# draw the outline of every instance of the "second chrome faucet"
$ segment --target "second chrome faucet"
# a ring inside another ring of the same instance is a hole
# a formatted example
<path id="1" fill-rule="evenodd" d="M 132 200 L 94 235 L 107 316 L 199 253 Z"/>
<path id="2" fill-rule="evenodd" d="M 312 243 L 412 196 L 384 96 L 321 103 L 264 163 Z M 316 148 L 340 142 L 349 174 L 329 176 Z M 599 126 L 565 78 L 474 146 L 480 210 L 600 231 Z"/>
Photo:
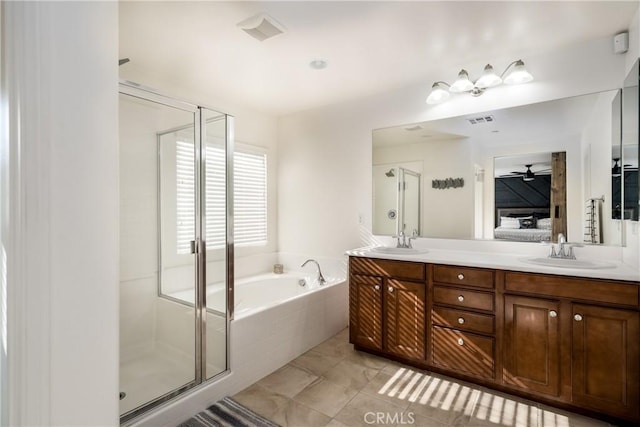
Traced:
<path id="1" fill-rule="evenodd" d="M 551 244 L 551 252 L 548 258 L 572 259 L 576 259 L 573 249 L 573 247 L 582 245 L 567 242 L 565 237 L 563 233 L 559 233 L 557 240 L 557 251 L 555 245 Z M 568 250 L 566 249 L 568 246 Z"/>
<path id="2" fill-rule="evenodd" d="M 319 264 L 316 260 L 312 259 L 307 259 L 301 266 L 301 267 L 305 267 L 309 262 L 315 263 L 316 266 L 318 271 L 318 281 L 321 286 L 325 284 L 326 280 L 322 274 L 321 269 Z"/>

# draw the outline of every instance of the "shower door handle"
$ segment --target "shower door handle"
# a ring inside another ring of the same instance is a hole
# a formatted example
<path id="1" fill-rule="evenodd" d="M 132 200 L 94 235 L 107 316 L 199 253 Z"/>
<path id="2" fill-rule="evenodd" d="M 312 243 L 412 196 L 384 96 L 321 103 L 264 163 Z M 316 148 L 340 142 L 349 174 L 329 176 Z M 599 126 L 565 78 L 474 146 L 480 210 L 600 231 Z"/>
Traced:
<path id="1" fill-rule="evenodd" d="M 191 240 L 190 243 L 190 253 L 192 254 L 196 254 L 197 250 L 195 249 L 197 248 L 196 244 L 196 240 Z"/>

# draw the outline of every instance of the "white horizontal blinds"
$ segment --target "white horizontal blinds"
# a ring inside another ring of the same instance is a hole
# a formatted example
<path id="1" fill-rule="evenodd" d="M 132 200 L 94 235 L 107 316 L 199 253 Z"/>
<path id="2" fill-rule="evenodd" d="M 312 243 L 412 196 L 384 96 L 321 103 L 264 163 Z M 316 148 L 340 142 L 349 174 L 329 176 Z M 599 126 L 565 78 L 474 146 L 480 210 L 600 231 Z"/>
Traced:
<path id="1" fill-rule="evenodd" d="M 186 254 L 190 253 L 190 241 L 194 239 L 195 235 L 195 150 L 193 142 L 177 139 L 176 142 L 176 197 L 177 247 L 177 254 Z"/>
<path id="2" fill-rule="evenodd" d="M 266 154 L 259 154 L 238 151 L 234 153 L 234 232 L 236 245 L 259 245 L 267 243 L 267 163 Z M 205 229 L 207 250 L 224 248 L 226 240 L 225 150 L 223 145 L 219 142 L 206 144 L 205 197 Z M 177 242 L 178 254 L 188 253 L 190 248 L 189 243 L 195 234 L 195 193 L 194 144 L 177 141 L 177 195 L 178 223 Z"/>
<path id="3" fill-rule="evenodd" d="M 267 181 L 266 154 L 259 154 L 238 151 L 234 152 L 234 240 L 236 245 L 258 245 L 267 243 Z"/>
<path id="4" fill-rule="evenodd" d="M 206 180 L 205 225 L 206 245 L 207 249 L 219 249 L 224 247 L 226 240 L 226 217 L 225 170 L 225 150 L 223 146 L 208 143 L 206 146 Z"/>

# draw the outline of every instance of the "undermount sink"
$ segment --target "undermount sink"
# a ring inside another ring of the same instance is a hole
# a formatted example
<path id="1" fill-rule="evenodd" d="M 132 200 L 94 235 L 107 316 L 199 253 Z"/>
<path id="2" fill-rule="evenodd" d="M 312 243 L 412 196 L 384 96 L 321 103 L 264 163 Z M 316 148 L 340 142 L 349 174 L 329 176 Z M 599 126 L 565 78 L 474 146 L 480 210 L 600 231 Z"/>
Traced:
<path id="1" fill-rule="evenodd" d="M 536 258 L 522 259 L 522 261 L 527 263 L 546 266 L 562 268 L 589 269 L 596 269 L 615 268 L 614 264 L 605 262 L 597 261 L 582 260 L 559 258 L 539 257 L 541 258 Z"/>
<path id="2" fill-rule="evenodd" d="M 371 253 L 372 252 L 387 254 L 397 254 L 404 255 L 421 254 L 429 252 L 425 249 L 412 248 L 408 248 L 392 247 L 382 246 L 380 247 L 375 247 L 371 249 Z"/>

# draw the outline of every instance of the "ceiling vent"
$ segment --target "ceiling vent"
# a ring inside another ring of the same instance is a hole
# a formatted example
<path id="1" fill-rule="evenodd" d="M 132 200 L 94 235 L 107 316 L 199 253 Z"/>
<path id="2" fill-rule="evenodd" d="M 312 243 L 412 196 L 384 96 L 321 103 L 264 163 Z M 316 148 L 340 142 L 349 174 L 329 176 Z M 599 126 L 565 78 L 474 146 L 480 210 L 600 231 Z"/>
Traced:
<path id="1" fill-rule="evenodd" d="M 493 123 L 495 120 L 493 116 L 489 115 L 487 116 L 482 116 L 474 118 L 468 119 L 467 119 L 469 123 L 473 125 L 487 123 Z"/>
<path id="2" fill-rule="evenodd" d="M 244 20 L 236 25 L 257 40 L 262 41 L 283 33 L 286 29 L 283 25 L 279 23 L 273 18 L 266 14 L 262 13 Z"/>
<path id="3" fill-rule="evenodd" d="M 419 125 L 415 125 L 410 127 L 407 127 L 403 128 L 407 131 L 415 131 L 423 129 L 423 127 Z"/>

